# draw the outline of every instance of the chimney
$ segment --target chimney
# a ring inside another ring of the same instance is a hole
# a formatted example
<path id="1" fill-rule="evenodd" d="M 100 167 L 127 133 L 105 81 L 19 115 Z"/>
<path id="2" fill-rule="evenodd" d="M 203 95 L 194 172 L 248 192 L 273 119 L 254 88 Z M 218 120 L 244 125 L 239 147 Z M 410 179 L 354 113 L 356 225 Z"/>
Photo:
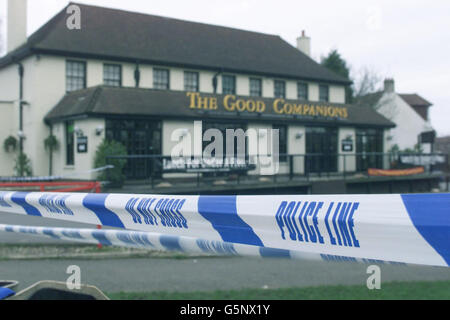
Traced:
<path id="1" fill-rule="evenodd" d="M 301 52 L 310 57 L 311 57 L 311 40 L 310 38 L 306 36 L 305 32 L 303 29 L 301 37 L 297 38 L 297 47 Z"/>
<path id="2" fill-rule="evenodd" d="M 395 83 L 394 79 L 388 78 L 389 79 L 385 79 L 384 84 L 384 92 L 389 93 L 394 93 L 395 91 Z"/>
<path id="3" fill-rule="evenodd" d="M 8 0 L 7 23 L 7 52 L 10 52 L 17 48 L 21 45 L 25 43 L 27 39 L 27 0 Z"/>

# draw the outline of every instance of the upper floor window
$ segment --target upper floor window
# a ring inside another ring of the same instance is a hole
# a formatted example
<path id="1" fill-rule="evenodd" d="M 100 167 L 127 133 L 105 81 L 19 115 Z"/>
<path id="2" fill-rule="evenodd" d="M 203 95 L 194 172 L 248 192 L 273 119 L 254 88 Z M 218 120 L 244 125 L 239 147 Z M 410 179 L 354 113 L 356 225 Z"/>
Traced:
<path id="1" fill-rule="evenodd" d="M 275 98 L 285 98 L 286 90 L 286 85 L 285 81 L 279 80 L 275 80 L 274 85 L 274 94 Z"/>
<path id="2" fill-rule="evenodd" d="M 261 79 L 254 78 L 250 78 L 250 96 L 257 97 L 261 97 L 262 95 L 262 83 Z"/>
<path id="3" fill-rule="evenodd" d="M 329 102 L 329 86 L 325 85 L 320 85 L 319 88 L 319 101 L 324 102 Z"/>
<path id="4" fill-rule="evenodd" d="M 222 90 L 223 94 L 235 94 L 236 92 L 236 80 L 235 76 L 229 75 L 223 75 L 222 78 Z"/>
<path id="5" fill-rule="evenodd" d="M 159 69 L 155 68 L 153 71 L 153 83 L 154 89 L 168 90 L 170 88 L 169 83 L 169 70 L 167 69 Z"/>
<path id="6" fill-rule="evenodd" d="M 109 64 L 104 64 L 103 71 L 104 84 L 110 86 L 115 86 L 120 87 L 122 84 L 122 69 L 121 65 Z"/>
<path id="7" fill-rule="evenodd" d="M 196 92 L 200 91 L 199 90 L 199 73 L 197 72 L 184 71 L 184 83 L 185 91 Z"/>
<path id="8" fill-rule="evenodd" d="M 308 100 L 308 85 L 307 83 L 299 82 L 297 83 L 298 99 L 301 100 Z"/>
<path id="9" fill-rule="evenodd" d="M 71 61 L 69 59 L 66 63 L 66 91 L 69 92 L 78 90 L 86 88 L 86 62 L 80 61 Z"/>

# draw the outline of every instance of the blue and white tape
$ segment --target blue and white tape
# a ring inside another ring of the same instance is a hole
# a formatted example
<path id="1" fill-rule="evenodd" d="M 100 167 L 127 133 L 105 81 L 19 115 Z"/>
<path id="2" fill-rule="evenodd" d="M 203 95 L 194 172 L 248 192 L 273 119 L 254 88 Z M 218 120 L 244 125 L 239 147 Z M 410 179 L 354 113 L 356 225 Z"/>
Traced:
<path id="1" fill-rule="evenodd" d="M 213 242 L 229 243 L 235 245 L 253 246 L 257 249 L 279 250 L 277 254 L 291 255 L 291 251 L 323 257 L 350 257 L 359 260 L 365 259 L 413 264 L 450 266 L 450 194 L 396 195 L 355 195 L 323 196 L 314 195 L 270 196 L 180 196 L 101 194 L 72 194 L 0 192 L 0 212 L 5 212 L 122 228 L 128 230 L 158 234 L 167 237 L 183 237 Z"/>
<path id="2" fill-rule="evenodd" d="M 208 254 L 224 256 L 244 256 L 266 258 L 275 258 L 303 260 L 343 261 L 347 262 L 400 264 L 400 263 L 366 259 L 358 259 L 351 257 L 336 256 L 314 253 L 308 253 L 290 250 L 262 247 L 217 241 L 212 241 L 181 236 L 172 236 L 140 231 L 80 229 L 68 228 L 38 227 L 7 225 L 0 224 L 0 231 L 21 234 L 26 234 L 79 243 L 96 244 L 101 244 L 104 246 L 110 246 L 134 248 L 162 251 L 175 251 L 193 254 Z"/>

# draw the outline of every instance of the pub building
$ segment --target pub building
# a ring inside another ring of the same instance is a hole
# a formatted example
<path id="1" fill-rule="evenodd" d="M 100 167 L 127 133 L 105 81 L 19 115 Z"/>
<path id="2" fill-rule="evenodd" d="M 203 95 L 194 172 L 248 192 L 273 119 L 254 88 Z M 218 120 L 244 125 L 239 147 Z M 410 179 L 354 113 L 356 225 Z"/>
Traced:
<path id="1" fill-rule="evenodd" d="M 368 106 L 353 106 L 345 103 L 345 91 L 350 82 L 321 66 L 310 57 L 310 40 L 303 32 L 295 48 L 278 36 L 119 10 L 73 3 L 81 9 L 81 30 L 70 30 L 67 26 L 67 7 L 27 39 L 23 31 L 26 24 L 25 0 L 9 1 L 8 17 L 17 27 L 9 31 L 8 52 L 0 61 L 1 139 L 20 131 L 24 152 L 30 157 L 34 176 L 76 174 L 79 179 L 95 179 L 95 173 L 91 173 L 97 148 L 104 139 L 116 140 L 125 145 L 129 155 L 171 156 L 172 148 L 178 143 L 171 138 L 175 130 L 182 129 L 193 138 L 202 140 L 202 135 L 196 134 L 194 122 L 201 123 L 201 133 L 212 127 L 225 133 L 225 129 L 279 129 L 279 151 L 281 155 L 304 155 L 294 158 L 294 174 L 321 172 L 364 172 L 370 167 L 384 168 L 383 158 L 355 155 L 361 153 L 384 152 L 388 150 L 388 135 L 394 124 Z M 126 170 L 128 179 L 147 179 L 152 175 L 164 175 L 163 168 L 145 165 L 145 161 L 129 161 Z M 0 154 L 0 176 L 13 175 L 13 157 L 1 149 Z M 42 142 L 51 134 L 57 138 L 60 147 L 49 155 Z M 280 174 L 289 172 L 288 156 L 280 156 Z M 23 97 L 20 107 L 23 111 L 20 119 L 17 102 L 21 85 Z M 246 153 L 252 153 L 255 148 L 250 141 Z M 201 141 L 192 141 L 192 146 L 205 146 Z M 197 148 L 192 154 L 202 154 Z M 257 174 L 256 168 L 247 174 Z M 18 64 L 24 69 L 18 73 Z"/>

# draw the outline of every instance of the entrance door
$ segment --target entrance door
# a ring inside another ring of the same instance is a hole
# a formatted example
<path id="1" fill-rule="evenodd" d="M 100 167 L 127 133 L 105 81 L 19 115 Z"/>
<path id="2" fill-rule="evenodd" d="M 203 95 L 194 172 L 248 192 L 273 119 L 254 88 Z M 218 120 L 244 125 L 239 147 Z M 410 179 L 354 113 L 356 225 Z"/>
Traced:
<path id="1" fill-rule="evenodd" d="M 223 150 L 222 148 L 224 162 L 227 157 L 227 146 L 226 131 L 227 129 L 234 130 L 242 129 L 245 133 L 247 129 L 247 124 L 243 123 L 233 123 L 213 122 L 209 122 L 203 121 L 203 136 L 208 129 L 215 129 L 219 130 L 222 134 L 223 140 Z M 234 149 L 231 156 L 232 159 L 227 160 L 231 162 L 238 159 L 239 154 L 242 158 L 242 154 L 244 154 L 246 158 L 248 149 L 247 145 L 248 143 L 247 138 L 244 139 L 245 143 L 245 149 L 238 149 L 239 142 L 237 136 L 234 139 Z M 225 176 L 229 173 L 220 173 L 216 172 L 209 174 L 205 174 L 205 176 Z M 203 141 L 203 151 L 210 144 L 214 141 Z M 211 156 L 216 157 L 216 155 L 214 154 Z"/>
<path id="2" fill-rule="evenodd" d="M 383 158 L 382 154 L 383 150 L 383 133 L 381 130 L 371 129 L 358 129 L 356 132 L 356 141 L 357 163 L 357 171 L 366 171 L 370 168 L 377 168 L 381 169 L 383 166 L 382 162 Z"/>
<path id="3" fill-rule="evenodd" d="M 107 139 L 111 139 L 122 143 L 127 149 L 128 155 L 161 155 L 161 122 L 152 120 L 106 120 L 106 135 Z M 124 169 L 124 173 L 128 179 L 147 179 L 151 177 L 159 177 L 161 174 L 161 166 L 160 159 L 129 159 Z"/>
<path id="4" fill-rule="evenodd" d="M 322 173 L 337 172 L 337 155 L 338 147 L 337 130 L 336 128 L 316 127 L 306 127 L 306 151 L 305 164 L 306 172 L 313 173 Z"/>

